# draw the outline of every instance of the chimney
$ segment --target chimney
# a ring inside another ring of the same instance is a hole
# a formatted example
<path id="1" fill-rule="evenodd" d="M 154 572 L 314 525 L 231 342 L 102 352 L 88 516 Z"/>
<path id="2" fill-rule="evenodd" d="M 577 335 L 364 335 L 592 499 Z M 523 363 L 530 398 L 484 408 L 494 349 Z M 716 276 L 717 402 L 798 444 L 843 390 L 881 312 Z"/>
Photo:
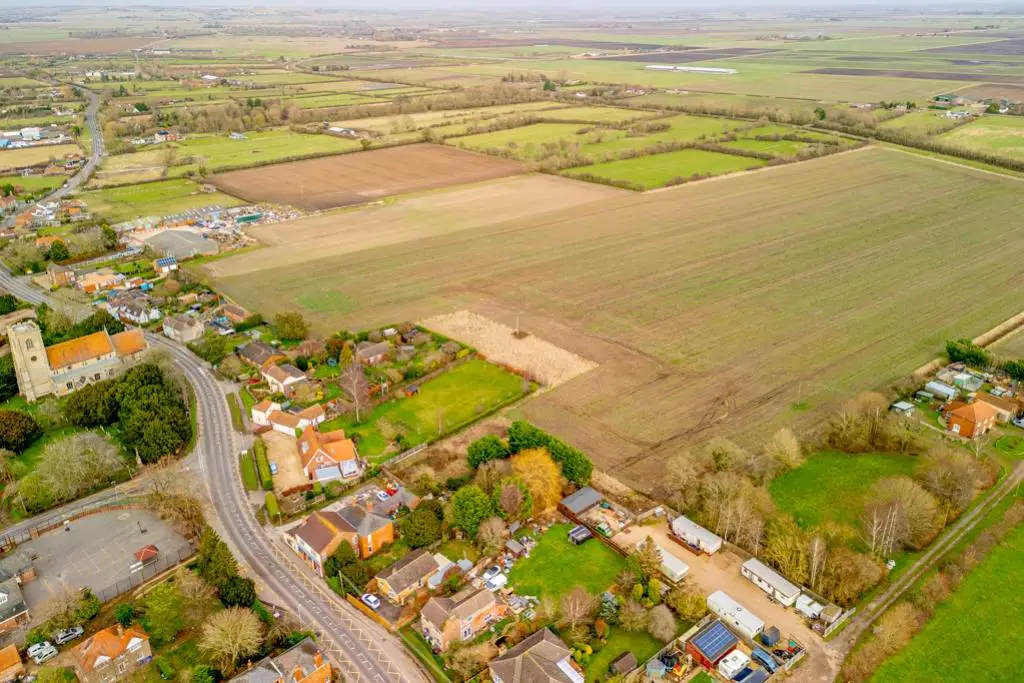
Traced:
<path id="1" fill-rule="evenodd" d="M 304 676 L 301 666 L 296 666 L 293 672 L 293 679 L 297 682 L 302 680 Z"/>

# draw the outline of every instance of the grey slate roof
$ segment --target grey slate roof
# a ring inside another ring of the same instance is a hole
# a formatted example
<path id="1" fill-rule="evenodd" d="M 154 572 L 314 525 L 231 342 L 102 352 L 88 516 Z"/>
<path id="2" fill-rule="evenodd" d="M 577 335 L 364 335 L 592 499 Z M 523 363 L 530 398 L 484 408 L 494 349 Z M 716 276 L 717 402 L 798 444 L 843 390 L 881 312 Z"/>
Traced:
<path id="1" fill-rule="evenodd" d="M 570 650 L 550 629 L 545 628 L 528 637 L 502 655 L 488 663 L 493 676 L 497 676 L 505 683 L 574 683 L 571 678 L 557 664 L 570 655 Z"/>
<path id="2" fill-rule="evenodd" d="M 579 514 L 593 507 L 598 504 L 603 500 L 603 496 L 597 491 L 591 487 L 587 486 L 562 499 L 560 503 L 566 509 L 575 514 Z"/>
<path id="3" fill-rule="evenodd" d="M 28 609 L 16 578 L 10 578 L 0 584 L 0 623 L 4 622 L 28 611 Z"/>
<path id="4" fill-rule="evenodd" d="M 425 549 L 421 549 L 407 555 L 379 573 L 377 577 L 386 581 L 396 593 L 401 593 L 418 582 L 429 577 L 439 568 L 431 553 Z"/>

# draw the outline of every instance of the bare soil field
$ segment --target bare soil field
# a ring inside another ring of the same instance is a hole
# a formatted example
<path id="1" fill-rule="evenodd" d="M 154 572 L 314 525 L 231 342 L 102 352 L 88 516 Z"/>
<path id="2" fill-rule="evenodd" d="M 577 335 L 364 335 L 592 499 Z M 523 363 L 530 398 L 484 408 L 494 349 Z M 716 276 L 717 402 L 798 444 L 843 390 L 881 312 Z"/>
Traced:
<path id="1" fill-rule="evenodd" d="M 980 99 L 987 98 L 1004 98 L 1012 100 L 1024 100 L 1024 85 L 1008 85 L 982 84 L 956 90 L 958 94 Z"/>
<path id="2" fill-rule="evenodd" d="M 997 75 L 976 73 L 927 71 L 888 69 L 865 69 L 841 67 L 829 67 L 805 71 L 800 73 L 813 74 L 848 76 L 860 76 L 915 79 L 960 81 L 1015 84 L 1024 84 L 1024 76 Z"/>
<path id="3" fill-rule="evenodd" d="M 939 354 L 946 339 L 975 336 L 1019 312 L 1024 288 L 1024 242 L 1016 236 L 1024 215 L 1018 180 L 877 148 L 709 183 L 695 183 L 653 194 L 623 196 L 549 213 L 322 259 L 311 253 L 308 261 L 221 280 L 226 293 L 265 315 L 298 308 L 324 329 L 361 329 L 403 319 L 417 320 L 465 309 L 512 327 L 517 319 L 534 336 L 596 363 L 598 367 L 528 401 L 521 408 L 526 417 L 591 454 L 598 467 L 647 492 L 658 487 L 665 459 L 716 434 L 759 448 L 777 426 L 812 427 L 853 392 L 884 387 Z"/>
<path id="4" fill-rule="evenodd" d="M 1024 53 L 1024 37 L 991 42 L 933 48 L 921 51 L 928 53 L 952 53 L 986 55 L 1000 55 L 1017 56 Z"/>
<path id="5" fill-rule="evenodd" d="M 268 202 L 293 205 L 308 210 L 316 210 L 356 204 L 387 196 L 514 175 L 524 172 L 518 163 L 438 145 L 418 144 L 273 165 L 215 175 L 210 182 L 219 189 L 252 202 Z"/>
<path id="6" fill-rule="evenodd" d="M 157 40 L 157 37 L 121 37 L 119 38 L 91 38 L 0 44 L 0 54 L 100 54 L 124 52 L 147 45 Z"/>
<path id="7" fill-rule="evenodd" d="M 386 204 L 358 207 L 288 222 L 258 226 L 246 232 L 268 247 L 211 263 L 206 268 L 218 278 L 233 277 L 277 267 L 304 264 L 315 253 L 319 259 L 485 226 L 493 222 L 496 215 L 508 219 L 525 218 L 551 211 L 573 207 L 625 194 L 624 190 L 547 175 L 524 175 L 404 197 Z"/>

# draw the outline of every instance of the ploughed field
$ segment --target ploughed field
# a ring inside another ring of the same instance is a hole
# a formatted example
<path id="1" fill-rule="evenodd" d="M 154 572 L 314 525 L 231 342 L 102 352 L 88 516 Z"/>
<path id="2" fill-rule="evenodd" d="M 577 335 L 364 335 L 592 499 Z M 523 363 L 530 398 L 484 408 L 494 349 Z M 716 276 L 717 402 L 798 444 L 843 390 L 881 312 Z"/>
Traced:
<path id="1" fill-rule="evenodd" d="M 419 144 L 268 166 L 215 175 L 210 182 L 220 190 L 253 202 L 269 202 L 293 205 L 303 209 L 316 210 L 356 204 L 391 195 L 515 175 L 522 172 L 522 166 L 517 163 L 442 146 Z"/>
<path id="2" fill-rule="evenodd" d="M 519 324 L 531 333 L 598 363 L 599 367 L 526 403 L 525 416 L 590 453 L 601 467 L 644 489 L 655 488 L 667 456 L 719 433 L 756 447 L 781 423 L 816 421 L 855 391 L 884 386 L 936 356 L 947 338 L 973 337 L 1018 312 L 1024 287 L 1024 242 L 1015 236 L 1024 215 L 1019 181 L 884 149 L 869 149 L 714 182 L 699 183 L 652 194 L 613 197 L 516 220 L 486 224 L 452 232 L 408 232 L 408 240 L 327 256 L 310 249 L 307 260 L 218 278 L 228 294 L 266 314 L 299 307 L 324 331 L 361 328 L 466 308 L 509 325 Z M 225 273 L 259 251 L 222 260 Z"/>

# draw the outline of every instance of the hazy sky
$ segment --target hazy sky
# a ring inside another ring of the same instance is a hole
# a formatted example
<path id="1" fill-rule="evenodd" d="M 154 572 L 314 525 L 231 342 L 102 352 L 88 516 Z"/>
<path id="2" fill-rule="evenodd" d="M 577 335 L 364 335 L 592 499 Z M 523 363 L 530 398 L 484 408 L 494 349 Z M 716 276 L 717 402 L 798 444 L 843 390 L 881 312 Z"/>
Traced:
<path id="1" fill-rule="evenodd" d="M 359 0 L 153 0 L 138 2 L 131 0 L 46 0 L 39 2 L 28 0 L 0 0 L 1 7 L 24 7 L 36 9 L 49 6 L 126 7 L 140 8 L 155 7 L 267 6 L 289 8 L 312 7 L 378 11 L 417 9 L 422 10 L 450 10 L 509 11 L 519 14 L 526 12 L 601 14 L 612 12 L 621 16 L 657 8 L 679 13 L 699 12 L 718 13 L 722 8 L 803 9 L 816 8 L 832 12 L 839 10 L 854 13 L 869 7 L 873 10 L 907 8 L 915 11 L 930 10 L 938 14 L 951 15 L 957 10 L 979 10 L 1024 13 L 1024 2 L 1008 2 L 1004 0 L 958 0 L 956 4 L 931 0 L 843 0 L 832 2 L 825 0 L 716 0 L 712 1 L 662 0 L 382 0 L 375 2 Z"/>

